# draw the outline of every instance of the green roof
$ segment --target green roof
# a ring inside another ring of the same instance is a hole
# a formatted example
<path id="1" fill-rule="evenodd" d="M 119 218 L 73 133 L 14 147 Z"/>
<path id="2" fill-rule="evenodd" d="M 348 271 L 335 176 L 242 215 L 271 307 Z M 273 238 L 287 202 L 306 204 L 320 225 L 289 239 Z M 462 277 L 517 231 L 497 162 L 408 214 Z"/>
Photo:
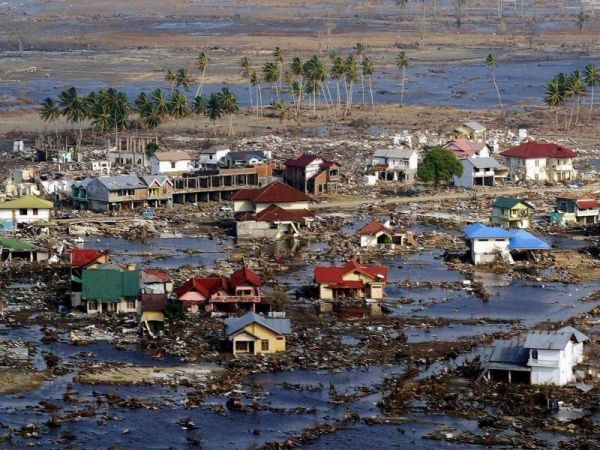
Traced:
<path id="1" fill-rule="evenodd" d="M 44 200 L 34 196 L 24 196 L 19 198 L 1 203 L 0 204 L 0 209 L 50 209 L 54 206 L 52 202 Z"/>
<path id="2" fill-rule="evenodd" d="M 122 269 L 115 265 L 109 264 L 105 264 L 96 269 L 88 269 L 83 271 L 82 278 L 83 289 L 82 290 L 82 299 L 96 300 L 105 303 L 114 303 L 118 302 L 123 298 L 136 298 L 140 292 L 140 274 L 138 270 L 131 271 Z"/>
<path id="3" fill-rule="evenodd" d="M 522 203 L 530 209 L 534 209 L 531 204 L 521 199 L 508 197 L 498 197 L 495 201 L 492 207 L 511 209 L 517 205 Z"/>
<path id="4" fill-rule="evenodd" d="M 37 249 L 34 245 L 28 242 L 19 240 L 14 238 L 0 238 L 0 247 L 10 250 L 15 251 L 31 251 Z"/>

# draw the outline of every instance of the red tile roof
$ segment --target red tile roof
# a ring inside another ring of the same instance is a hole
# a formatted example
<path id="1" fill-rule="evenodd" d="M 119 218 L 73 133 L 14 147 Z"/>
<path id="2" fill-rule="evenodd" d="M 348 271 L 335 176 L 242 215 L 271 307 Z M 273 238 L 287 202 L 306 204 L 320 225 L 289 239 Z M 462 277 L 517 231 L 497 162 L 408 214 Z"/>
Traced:
<path id="1" fill-rule="evenodd" d="M 472 156 L 480 151 L 485 147 L 485 143 L 481 142 L 475 142 L 460 138 L 450 142 L 446 145 L 446 149 L 447 148 L 455 153 L 461 159 L 466 159 Z"/>
<path id="2" fill-rule="evenodd" d="M 237 192 L 232 196 L 232 200 L 250 200 L 256 203 L 274 203 L 297 202 L 313 202 L 312 198 L 300 191 L 292 187 L 280 182 L 274 182 L 260 189 L 243 189 Z"/>
<path id="3" fill-rule="evenodd" d="M 157 269 L 145 269 L 141 271 L 142 282 L 147 283 L 168 283 L 172 281 L 172 280 L 168 273 L 162 271 Z"/>
<path id="4" fill-rule="evenodd" d="M 74 267 L 84 267 L 94 263 L 97 259 L 106 254 L 106 252 L 100 250 L 92 249 L 84 249 L 74 248 L 71 252 L 71 265 Z"/>
<path id="5" fill-rule="evenodd" d="M 284 164 L 291 167 L 298 167 L 302 168 L 306 167 L 316 159 L 322 159 L 320 156 L 312 154 L 302 154 L 299 158 L 295 159 L 290 159 L 286 160 Z"/>
<path id="6" fill-rule="evenodd" d="M 578 153 L 554 143 L 550 143 L 534 141 L 528 141 L 501 153 L 502 156 L 527 159 L 540 158 L 570 158 L 577 157 Z"/>
<path id="7" fill-rule="evenodd" d="M 380 231 L 384 231 L 389 233 L 393 233 L 393 230 L 385 225 L 379 221 L 372 221 L 361 228 L 358 232 L 358 234 L 363 235 L 372 235 L 377 233 Z"/>
<path id="8" fill-rule="evenodd" d="M 314 278 L 316 283 L 321 284 L 333 284 L 342 287 L 353 287 L 349 285 L 357 282 L 354 281 L 350 282 L 343 280 L 343 276 L 351 272 L 357 271 L 374 280 L 379 279 L 384 282 L 387 282 L 388 274 L 388 268 L 385 266 L 365 266 L 355 261 L 350 261 L 340 267 L 336 266 L 317 266 L 314 270 Z"/>
<path id="9" fill-rule="evenodd" d="M 235 288 L 244 284 L 250 284 L 256 287 L 261 287 L 261 280 L 259 276 L 253 271 L 249 267 L 244 267 L 235 271 L 230 277 L 231 285 Z"/>
<path id="10" fill-rule="evenodd" d="M 593 199 L 587 199 L 585 200 L 578 200 L 576 203 L 579 209 L 594 209 L 599 207 L 599 204 L 597 200 Z"/>
<path id="11" fill-rule="evenodd" d="M 227 290 L 228 288 L 228 281 L 224 278 L 192 278 L 184 283 L 182 286 L 177 289 L 177 296 L 180 297 L 193 290 L 208 298 L 215 293 L 222 289 Z"/>
<path id="12" fill-rule="evenodd" d="M 247 220 L 253 220 L 267 222 L 289 221 L 294 222 L 302 222 L 305 218 L 314 216 L 314 212 L 306 209 L 285 209 L 273 204 L 263 210 L 252 218 Z"/>

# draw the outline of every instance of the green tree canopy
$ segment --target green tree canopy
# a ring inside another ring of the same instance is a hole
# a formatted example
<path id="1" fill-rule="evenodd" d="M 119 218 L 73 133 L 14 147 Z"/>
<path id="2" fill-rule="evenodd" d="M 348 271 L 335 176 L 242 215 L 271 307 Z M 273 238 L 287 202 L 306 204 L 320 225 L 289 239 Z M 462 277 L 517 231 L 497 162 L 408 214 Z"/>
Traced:
<path id="1" fill-rule="evenodd" d="M 453 176 L 461 176 L 463 172 L 463 166 L 455 155 L 450 151 L 442 147 L 434 147 L 428 151 L 422 163 L 418 168 L 417 175 L 420 179 L 426 182 L 434 182 L 436 186 L 441 182 L 447 182 L 451 180 Z"/>

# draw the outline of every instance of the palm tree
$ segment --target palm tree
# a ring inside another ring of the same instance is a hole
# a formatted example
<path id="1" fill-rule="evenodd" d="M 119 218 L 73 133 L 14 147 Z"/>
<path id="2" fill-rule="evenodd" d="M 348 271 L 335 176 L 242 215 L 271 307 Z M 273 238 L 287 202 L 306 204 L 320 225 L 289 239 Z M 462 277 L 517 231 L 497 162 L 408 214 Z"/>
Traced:
<path id="1" fill-rule="evenodd" d="M 404 93 L 405 87 L 405 83 L 406 77 L 405 79 L 406 70 L 410 65 L 410 60 L 405 51 L 401 51 L 396 59 L 396 65 L 402 72 L 402 78 L 401 97 L 400 102 L 402 106 L 403 104 Z"/>
<path id="2" fill-rule="evenodd" d="M 259 115 L 259 110 L 262 114 L 262 99 L 261 80 L 260 76 L 256 70 L 252 70 L 250 77 L 250 82 L 253 87 L 255 87 L 256 93 L 256 100 L 255 104 L 256 106 L 256 110 L 257 118 Z"/>
<path id="3" fill-rule="evenodd" d="M 113 120 L 112 124 L 115 131 L 115 143 L 117 146 L 119 141 L 118 136 L 118 131 L 119 125 L 125 125 L 126 119 L 126 115 L 128 114 L 129 108 L 128 102 L 126 97 L 113 88 L 110 88 L 99 93 L 99 101 L 111 114 Z"/>
<path id="4" fill-rule="evenodd" d="M 551 81 L 547 85 L 544 99 L 546 104 L 555 110 L 555 132 L 557 131 L 558 123 L 558 108 L 564 104 L 564 96 L 560 84 L 559 80 L 555 78 Z"/>
<path id="5" fill-rule="evenodd" d="M 249 98 L 250 98 L 251 108 L 253 108 L 252 84 L 250 80 L 251 74 L 253 69 L 249 58 L 245 56 L 240 59 L 240 65 L 242 69 L 242 77 L 248 80 Z"/>
<path id="6" fill-rule="evenodd" d="M 263 77 L 265 81 L 271 83 L 271 103 L 273 103 L 272 92 L 272 87 L 274 82 L 277 98 L 278 101 L 279 97 L 279 91 L 277 83 L 279 79 L 280 73 L 279 67 L 278 63 L 272 62 L 266 62 L 263 67 Z"/>
<path id="7" fill-rule="evenodd" d="M 296 104 L 296 116 L 298 116 L 302 102 L 303 98 L 304 88 L 304 76 L 303 63 L 300 57 L 294 57 L 290 65 L 291 72 L 294 76 L 298 77 L 298 81 L 292 84 L 291 89 L 293 97 L 294 95 L 297 99 Z"/>
<path id="8" fill-rule="evenodd" d="M 59 106 L 52 98 L 48 97 L 42 101 L 42 108 L 40 112 L 40 116 L 44 122 L 49 122 L 53 123 L 56 139 L 58 142 L 58 133 L 56 123 L 61 114 Z"/>
<path id="9" fill-rule="evenodd" d="M 156 112 L 162 119 L 168 116 L 169 112 L 169 108 L 168 101 L 164 93 L 161 89 L 157 88 L 152 91 L 151 98 L 154 110 L 156 108 Z"/>
<path id="10" fill-rule="evenodd" d="M 366 49 L 365 45 L 363 43 L 359 42 L 355 45 L 354 49 L 357 57 L 357 58 L 361 59 L 365 56 L 364 53 Z M 365 97 L 364 86 L 364 72 L 362 71 L 360 73 L 361 81 L 362 101 L 363 106 L 364 104 Z"/>
<path id="11" fill-rule="evenodd" d="M 374 66 L 372 62 L 368 57 L 364 57 L 362 61 L 362 69 L 361 74 L 368 76 L 370 94 L 371 102 L 373 109 L 374 107 L 374 103 L 372 87 L 372 76 L 374 73 Z"/>
<path id="12" fill-rule="evenodd" d="M 575 100 L 577 113 L 576 112 L 576 117 L 575 124 L 579 124 L 579 115 L 580 109 L 581 97 L 585 96 L 586 92 L 586 88 L 584 80 L 581 75 L 580 70 L 575 70 L 569 79 L 568 88 L 571 95 Z"/>
<path id="13" fill-rule="evenodd" d="M 590 64 L 585 67 L 584 72 L 584 80 L 587 86 L 591 88 L 590 106 L 587 123 L 588 124 L 590 123 L 593 110 L 594 103 L 594 99 L 595 87 L 600 84 L 600 67 L 592 64 Z"/>
<path id="14" fill-rule="evenodd" d="M 351 55 L 344 61 L 345 73 L 345 78 L 349 83 L 347 93 L 347 97 L 346 108 L 344 114 L 351 112 L 353 101 L 353 94 L 354 84 L 358 79 L 359 71 L 357 63 L 353 55 Z"/>
<path id="15" fill-rule="evenodd" d="M 59 94 L 59 105 L 61 109 L 61 114 L 67 118 L 67 121 L 78 124 L 79 134 L 77 145 L 78 149 L 80 147 L 82 139 L 82 130 L 81 123 L 86 117 L 86 106 L 84 100 L 77 92 L 76 87 L 71 87 L 65 91 L 64 91 Z"/>
<path id="16" fill-rule="evenodd" d="M 189 114 L 189 109 L 187 97 L 183 94 L 177 89 L 176 89 L 173 94 L 169 100 L 169 112 L 172 117 L 177 120 L 181 119 L 185 117 Z"/>
<path id="17" fill-rule="evenodd" d="M 205 77 L 206 70 L 210 61 L 210 59 L 206 53 L 201 52 L 196 60 L 196 64 L 197 68 L 201 71 L 202 75 L 201 80 L 199 84 L 195 96 L 196 97 L 203 94 L 202 93 L 204 85 Z"/>
<path id="18" fill-rule="evenodd" d="M 332 66 L 330 74 L 331 78 L 336 81 L 337 99 L 337 105 L 339 111 L 341 108 L 340 81 L 343 76 L 345 81 L 345 66 L 343 58 L 341 56 L 334 54 L 330 55 L 330 59 L 332 62 Z"/>
<path id="19" fill-rule="evenodd" d="M 152 108 L 152 101 L 150 97 L 144 92 L 141 92 L 136 99 L 134 103 L 135 104 L 135 108 L 140 115 L 146 110 L 149 108 Z"/>
<path id="20" fill-rule="evenodd" d="M 279 100 L 274 106 L 274 113 L 280 120 L 282 122 L 289 117 L 289 105 L 283 100 Z"/>
<path id="21" fill-rule="evenodd" d="M 221 109 L 224 114 L 229 116 L 229 125 L 228 136 L 232 134 L 233 130 L 232 118 L 234 113 L 236 113 L 239 109 L 237 98 L 235 94 L 227 87 L 223 87 L 220 94 L 221 104 Z"/>
<path id="22" fill-rule="evenodd" d="M 174 89 L 177 81 L 177 76 L 175 72 L 170 68 L 166 70 L 164 77 L 164 81 L 170 84 L 171 86 L 171 91 L 172 93 Z"/>
<path id="23" fill-rule="evenodd" d="M 155 104 L 149 108 L 145 109 L 142 113 L 141 117 L 142 119 L 142 123 L 149 129 L 155 129 L 155 137 L 157 138 L 156 128 L 162 123 L 163 115 L 159 111 Z"/>
<path id="24" fill-rule="evenodd" d="M 283 68 L 283 64 L 285 57 L 283 50 L 278 46 L 274 49 L 272 56 L 276 59 L 275 60 L 279 65 L 279 88 L 282 89 L 282 80 Z"/>
<path id="25" fill-rule="evenodd" d="M 206 107 L 205 114 L 213 123 L 215 131 L 215 137 L 216 135 L 216 120 L 220 118 L 223 113 L 221 105 L 221 97 L 219 93 L 213 93 L 209 96 Z"/>
<path id="26" fill-rule="evenodd" d="M 322 60 L 314 54 L 303 66 L 304 75 L 308 80 L 308 91 L 313 95 L 313 116 L 316 117 L 316 94 L 321 91 L 322 83 L 327 77 L 327 70 Z"/>
<path id="27" fill-rule="evenodd" d="M 194 100 L 193 109 L 194 113 L 198 115 L 202 115 L 205 114 L 206 109 L 207 105 L 207 100 L 201 96 L 197 96 Z"/>
<path id="28" fill-rule="evenodd" d="M 176 75 L 176 86 L 179 87 L 179 86 L 183 87 L 186 92 L 188 91 L 190 87 L 193 82 L 193 78 L 189 75 L 186 69 L 181 68 L 177 70 Z"/>
<path id="29" fill-rule="evenodd" d="M 498 65 L 498 62 L 496 57 L 495 54 L 490 53 L 486 58 L 486 62 L 489 67 L 490 67 L 492 75 L 492 80 L 496 90 L 499 104 L 501 111 L 502 113 L 503 111 L 503 107 L 499 90 L 496 80 L 495 72 Z"/>

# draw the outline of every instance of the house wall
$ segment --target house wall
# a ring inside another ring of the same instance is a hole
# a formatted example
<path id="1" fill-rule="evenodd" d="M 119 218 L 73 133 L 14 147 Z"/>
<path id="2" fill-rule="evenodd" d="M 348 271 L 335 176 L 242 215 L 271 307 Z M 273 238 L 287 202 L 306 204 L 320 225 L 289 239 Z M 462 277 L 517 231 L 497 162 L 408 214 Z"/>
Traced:
<path id="1" fill-rule="evenodd" d="M 496 239 L 492 238 L 484 239 L 477 238 L 475 239 L 471 239 L 471 247 L 472 259 L 475 264 L 485 264 L 494 262 L 497 255 L 503 251 L 508 249 L 509 242 L 509 238 L 500 238 Z"/>
<path id="2" fill-rule="evenodd" d="M 492 223 L 507 228 L 519 228 L 523 229 L 530 228 L 531 224 L 530 218 L 531 214 L 531 210 L 524 204 L 520 203 L 511 208 L 512 209 L 506 208 L 492 207 Z"/>
<path id="3" fill-rule="evenodd" d="M 521 180 L 524 178 L 533 181 L 545 181 L 548 179 L 546 165 L 547 161 L 546 158 L 536 158 L 530 159 L 507 157 L 506 160 L 506 164 L 508 168 L 511 179 L 516 180 Z"/>
<path id="4" fill-rule="evenodd" d="M 154 156 L 152 156 L 150 161 L 151 163 L 151 170 L 153 175 L 175 173 L 187 172 L 191 170 L 191 160 L 167 161 L 160 161 Z"/>
<path id="5" fill-rule="evenodd" d="M 248 200 L 237 200 L 233 202 L 233 206 L 234 212 L 254 212 L 254 204 L 252 201 Z"/>
<path id="6" fill-rule="evenodd" d="M 204 153 L 199 156 L 198 162 L 203 165 L 217 165 L 221 159 L 225 157 L 230 151 L 230 149 L 223 149 L 221 150 L 217 150 L 213 153 Z"/>
<path id="7" fill-rule="evenodd" d="M 276 238 L 281 233 L 286 233 L 289 229 L 289 225 L 281 224 L 276 227 L 272 227 L 270 222 L 254 221 L 244 221 L 242 222 L 236 222 L 236 236 L 238 239 L 261 238 Z"/>
<path id="8" fill-rule="evenodd" d="M 575 363 L 573 361 L 573 343 L 569 341 L 564 350 L 557 350 L 537 349 L 538 356 L 536 360 L 532 358 L 533 350 L 530 350 L 530 358 L 528 364 L 531 368 L 531 384 L 543 384 L 564 385 L 574 380 L 574 377 L 572 368 Z"/>
<path id="9" fill-rule="evenodd" d="M 463 172 L 460 177 L 454 176 L 453 179 L 455 186 L 464 188 L 469 189 L 473 189 L 473 165 L 467 160 L 460 160 L 463 167 Z"/>
<path id="10" fill-rule="evenodd" d="M 114 303 L 103 303 L 95 301 L 89 300 L 86 301 L 86 312 L 89 314 L 99 314 L 103 312 L 132 313 L 135 313 L 139 310 L 141 310 L 141 303 L 138 299 L 134 300 L 132 306 L 128 306 L 127 300 L 123 299 L 121 301 Z M 103 308 L 108 308 L 104 312 Z"/>
<path id="11" fill-rule="evenodd" d="M 326 284 L 320 284 L 319 287 L 319 298 L 323 300 L 333 300 L 333 290 Z"/>
<path id="12" fill-rule="evenodd" d="M 41 220 L 49 221 L 50 217 L 50 210 L 46 208 L 47 209 L 38 209 L 35 215 L 33 209 L 30 208 L 26 210 L 26 214 L 21 214 L 21 209 L 0 209 L 0 222 L 6 222 L 11 221 L 15 223 L 32 223 Z"/>
<path id="13" fill-rule="evenodd" d="M 279 202 L 274 204 L 284 209 L 308 209 L 308 202 Z M 260 212 L 273 204 L 274 203 L 256 203 L 255 208 L 255 214 Z M 235 204 L 234 207 L 235 209 Z"/>
<path id="14" fill-rule="evenodd" d="M 286 350 L 286 343 L 285 336 L 279 335 L 257 323 L 253 323 L 246 326 L 242 331 L 249 333 L 257 337 L 258 339 L 255 343 L 255 354 L 270 353 L 282 352 Z M 269 350 L 263 351 L 261 348 L 261 340 L 265 340 L 269 341 Z"/>

